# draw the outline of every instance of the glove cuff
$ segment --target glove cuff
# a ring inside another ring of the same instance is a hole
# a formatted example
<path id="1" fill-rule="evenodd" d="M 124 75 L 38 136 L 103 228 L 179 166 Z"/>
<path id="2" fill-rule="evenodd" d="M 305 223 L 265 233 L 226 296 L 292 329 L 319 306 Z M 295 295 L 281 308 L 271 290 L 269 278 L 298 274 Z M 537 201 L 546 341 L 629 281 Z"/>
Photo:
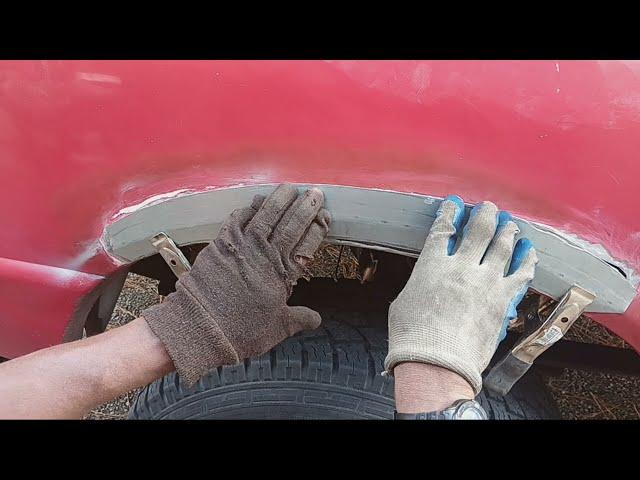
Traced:
<path id="1" fill-rule="evenodd" d="M 465 379 L 472 386 L 475 396 L 479 394 L 482 387 L 482 379 L 481 375 L 474 366 L 472 362 L 464 362 L 459 359 L 442 354 L 432 354 L 425 352 L 412 352 L 400 350 L 390 350 L 384 362 L 385 371 L 392 376 L 394 367 L 398 364 L 404 362 L 413 362 L 430 364 L 445 368 L 456 373 Z"/>
<path id="2" fill-rule="evenodd" d="M 179 285 L 178 290 L 167 297 L 164 302 L 153 306 L 145 310 L 142 315 L 155 335 L 160 339 L 172 360 L 178 373 L 187 386 L 192 386 L 200 378 L 213 368 L 222 365 L 230 365 L 237 364 L 240 360 L 236 351 L 216 321 L 206 311 L 189 291 Z"/>

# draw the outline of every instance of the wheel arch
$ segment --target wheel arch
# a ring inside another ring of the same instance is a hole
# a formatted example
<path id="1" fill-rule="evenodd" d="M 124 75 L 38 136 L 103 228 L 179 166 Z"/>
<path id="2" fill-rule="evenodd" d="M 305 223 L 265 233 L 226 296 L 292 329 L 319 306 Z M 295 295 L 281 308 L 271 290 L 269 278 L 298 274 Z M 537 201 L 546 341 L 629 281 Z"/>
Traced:
<path id="1" fill-rule="evenodd" d="M 144 202 L 137 207 L 130 207 L 105 228 L 102 240 L 108 252 L 127 264 L 157 253 L 148 239 L 162 230 L 170 236 L 180 245 L 207 242 L 214 238 L 223 221 L 230 212 L 249 203 L 255 194 L 268 194 L 274 187 L 273 183 L 223 188 L 199 192 L 181 191 L 174 195 L 159 195 L 156 202 Z M 333 219 L 328 242 L 363 247 L 417 257 L 442 198 L 427 195 L 338 185 L 318 185 L 325 193 L 327 207 L 331 211 Z M 596 294 L 596 299 L 587 311 L 595 313 L 624 313 L 636 296 L 637 275 L 630 267 L 608 255 L 604 249 L 548 226 L 515 217 L 522 235 L 530 238 L 536 246 L 540 260 L 532 287 L 541 293 L 557 299 L 574 283 Z M 309 185 L 299 184 L 300 189 Z"/>

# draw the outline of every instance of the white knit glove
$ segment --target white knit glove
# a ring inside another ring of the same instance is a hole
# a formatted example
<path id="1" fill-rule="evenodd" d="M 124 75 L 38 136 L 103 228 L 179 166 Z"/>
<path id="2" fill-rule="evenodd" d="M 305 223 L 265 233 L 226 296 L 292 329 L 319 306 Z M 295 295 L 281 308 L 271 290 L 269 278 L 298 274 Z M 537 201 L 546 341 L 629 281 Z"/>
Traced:
<path id="1" fill-rule="evenodd" d="M 519 231 L 508 212 L 499 212 L 494 204 L 485 202 L 473 208 L 457 249 L 453 254 L 464 213 L 464 204 L 459 197 L 451 196 L 442 202 L 420 256 L 406 286 L 389 308 L 389 352 L 384 364 L 388 373 L 400 362 L 420 362 L 441 366 L 457 373 L 468 381 L 477 395 L 482 387 L 481 373 L 487 366 L 506 330 L 508 321 L 516 317 L 515 308 L 526 292 L 529 283 L 533 278 L 538 257 L 529 239 L 520 239 L 514 249 L 514 239 Z"/>

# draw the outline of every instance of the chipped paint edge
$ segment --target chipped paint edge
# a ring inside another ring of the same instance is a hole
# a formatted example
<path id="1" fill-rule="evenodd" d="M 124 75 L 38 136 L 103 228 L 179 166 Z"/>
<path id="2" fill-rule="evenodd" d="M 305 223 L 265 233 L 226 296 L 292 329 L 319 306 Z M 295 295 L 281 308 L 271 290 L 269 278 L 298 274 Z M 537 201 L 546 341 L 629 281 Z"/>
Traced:
<path id="1" fill-rule="evenodd" d="M 113 215 L 112 220 L 114 220 L 124 215 L 127 215 L 135 212 L 143 208 L 158 204 L 168 199 L 175 198 L 189 194 L 200 193 L 191 189 L 179 189 L 174 191 L 164 193 L 151 196 L 140 202 L 123 208 L 121 209 Z"/>
<path id="2" fill-rule="evenodd" d="M 629 282 L 637 289 L 640 285 L 640 273 L 635 271 L 632 267 L 625 262 L 614 258 L 604 246 L 600 244 L 594 244 L 574 234 L 560 230 L 551 226 L 529 221 L 527 222 L 538 230 L 555 235 L 562 240 L 574 246 L 583 250 L 607 263 L 614 265 L 623 271 Z"/>

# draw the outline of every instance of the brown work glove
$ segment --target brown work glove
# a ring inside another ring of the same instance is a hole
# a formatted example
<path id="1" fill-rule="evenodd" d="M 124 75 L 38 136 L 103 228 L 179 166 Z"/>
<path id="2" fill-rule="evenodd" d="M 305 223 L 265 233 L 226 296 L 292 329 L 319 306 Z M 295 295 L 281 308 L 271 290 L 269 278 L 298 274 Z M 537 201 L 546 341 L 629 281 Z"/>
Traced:
<path id="1" fill-rule="evenodd" d="M 234 210 L 221 228 L 218 237 L 200 252 L 190 272 L 184 274 L 176 284 L 176 292 L 169 295 L 163 303 L 151 307 L 142 314 L 152 330 L 162 341 L 182 379 L 190 386 L 215 366 L 235 364 L 249 357 L 263 354 L 288 337 L 304 329 L 314 329 L 320 325 L 321 319 L 317 312 L 302 306 L 289 307 L 286 303 L 298 279 L 305 274 L 304 264 L 311 258 L 327 234 L 331 215 L 323 208 L 324 198 L 322 191 L 314 188 L 299 196 L 296 187 L 283 183 L 267 198 L 256 196 L 251 207 Z"/>

